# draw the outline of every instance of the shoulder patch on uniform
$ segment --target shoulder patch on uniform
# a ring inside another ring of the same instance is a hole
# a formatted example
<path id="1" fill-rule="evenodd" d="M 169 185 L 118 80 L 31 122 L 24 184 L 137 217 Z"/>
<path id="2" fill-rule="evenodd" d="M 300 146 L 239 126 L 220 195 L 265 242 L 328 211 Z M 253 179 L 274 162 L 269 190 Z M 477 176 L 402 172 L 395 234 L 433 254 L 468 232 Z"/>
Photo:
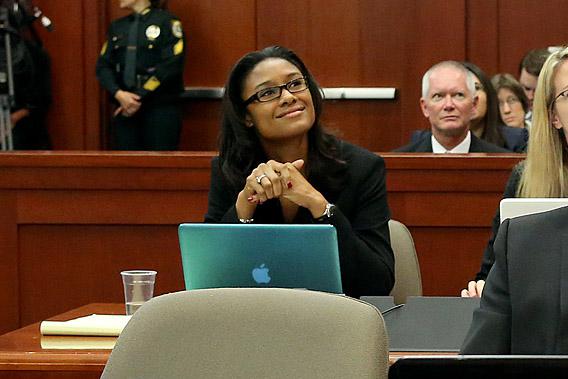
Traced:
<path id="1" fill-rule="evenodd" d="M 103 55 L 106 53 L 108 45 L 108 41 L 105 41 L 101 49 L 100 55 L 102 56 Z"/>
<path id="2" fill-rule="evenodd" d="M 155 40 L 160 35 L 161 31 L 160 27 L 157 25 L 151 25 L 147 27 L 145 33 L 146 37 L 151 40 Z"/>
<path id="3" fill-rule="evenodd" d="M 172 33 L 175 37 L 180 38 L 182 38 L 183 34 L 181 22 L 178 20 L 172 20 Z"/>
<path id="4" fill-rule="evenodd" d="M 182 39 L 181 39 L 174 45 L 173 49 L 173 53 L 174 55 L 178 55 L 182 53 L 183 51 L 184 44 Z"/>
<path id="5" fill-rule="evenodd" d="M 147 80 L 143 86 L 144 89 L 148 91 L 154 91 L 161 83 L 154 75 Z"/>

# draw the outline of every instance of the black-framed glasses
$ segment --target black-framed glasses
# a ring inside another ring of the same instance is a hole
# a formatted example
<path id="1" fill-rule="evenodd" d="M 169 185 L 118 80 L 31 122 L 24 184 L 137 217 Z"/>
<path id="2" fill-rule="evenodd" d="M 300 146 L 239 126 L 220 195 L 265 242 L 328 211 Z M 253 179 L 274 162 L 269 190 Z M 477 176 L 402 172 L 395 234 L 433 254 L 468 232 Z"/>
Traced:
<path id="1" fill-rule="evenodd" d="M 291 93 L 295 93 L 303 91 L 307 89 L 308 85 L 307 78 L 301 77 L 292 80 L 284 84 L 283 85 L 265 88 L 259 91 L 244 101 L 244 105 L 246 106 L 255 101 L 264 102 L 271 101 L 277 99 L 281 96 L 283 88 L 284 89 Z"/>

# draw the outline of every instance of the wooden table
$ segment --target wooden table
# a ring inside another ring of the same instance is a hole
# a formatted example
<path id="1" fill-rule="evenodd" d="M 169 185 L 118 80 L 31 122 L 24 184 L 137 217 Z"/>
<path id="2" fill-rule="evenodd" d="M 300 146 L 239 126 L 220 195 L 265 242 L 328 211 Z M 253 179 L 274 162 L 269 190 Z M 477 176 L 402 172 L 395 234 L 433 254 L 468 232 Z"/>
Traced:
<path id="1" fill-rule="evenodd" d="M 47 338 L 40 335 L 39 322 L 0 336 L 0 378 L 24 378 L 28 379 L 45 378 L 99 378 L 109 357 L 111 350 L 79 349 L 42 349 L 42 339 Z M 95 313 L 102 314 L 124 314 L 124 304 L 93 303 L 64 313 L 49 319 L 56 321 L 63 321 Z M 394 352 L 389 354 L 391 364 L 403 356 L 418 355 L 442 355 L 438 353 L 416 353 Z M 87 339 L 98 339 L 102 341 L 112 339 L 112 337 L 71 337 L 79 341 Z M 71 338 L 60 336 L 47 336 L 53 341 Z M 446 353 L 443 355 L 456 355 L 453 353 Z"/>
<path id="2" fill-rule="evenodd" d="M 39 330 L 39 323 L 36 323 L 0 336 L 0 378 L 99 378 L 110 355 L 110 350 L 80 350 L 68 349 L 60 350 L 42 349 L 41 345 L 42 337 Z M 94 303 L 64 313 L 49 320 L 63 321 L 95 313 L 106 314 L 124 314 L 124 304 L 110 304 Z M 107 340 L 112 337 L 86 337 Z M 68 337 L 49 336 L 53 339 L 63 339 Z M 73 337 L 79 340 L 83 337 Z"/>

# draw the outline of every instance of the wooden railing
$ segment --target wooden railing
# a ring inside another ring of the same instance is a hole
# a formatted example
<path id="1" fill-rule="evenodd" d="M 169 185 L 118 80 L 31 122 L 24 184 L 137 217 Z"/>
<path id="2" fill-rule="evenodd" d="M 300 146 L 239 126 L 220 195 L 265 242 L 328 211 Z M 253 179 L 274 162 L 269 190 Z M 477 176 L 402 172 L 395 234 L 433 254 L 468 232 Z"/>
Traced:
<path id="1" fill-rule="evenodd" d="M 150 268 L 157 270 L 156 294 L 184 289 L 177 235 L 177 224 L 188 221 L 201 222 L 207 206 L 210 161 L 215 152 L 155 153 L 64 152 L 23 153 L 0 154 L 0 276 L 3 284 L 0 289 L 0 332 L 11 330 L 88 303 L 122 301 L 122 286 L 119 273 L 121 269 Z M 478 269 L 484 245 L 489 237 L 490 223 L 511 168 L 524 157 L 519 155 L 499 155 L 441 156 L 385 153 L 388 196 L 393 218 L 405 223 L 413 233 L 420 261 L 425 295 L 454 295 Z"/>

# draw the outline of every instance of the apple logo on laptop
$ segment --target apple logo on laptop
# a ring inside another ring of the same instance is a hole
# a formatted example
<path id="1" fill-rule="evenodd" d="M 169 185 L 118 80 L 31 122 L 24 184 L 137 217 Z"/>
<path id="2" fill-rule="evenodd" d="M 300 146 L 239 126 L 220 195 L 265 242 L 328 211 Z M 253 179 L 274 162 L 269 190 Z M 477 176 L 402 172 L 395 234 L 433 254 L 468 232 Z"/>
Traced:
<path id="1" fill-rule="evenodd" d="M 257 267 L 252 270 L 252 276 L 256 283 L 261 284 L 266 284 L 270 282 L 271 278 L 268 273 L 269 269 L 270 268 L 266 268 L 264 263 Z"/>

